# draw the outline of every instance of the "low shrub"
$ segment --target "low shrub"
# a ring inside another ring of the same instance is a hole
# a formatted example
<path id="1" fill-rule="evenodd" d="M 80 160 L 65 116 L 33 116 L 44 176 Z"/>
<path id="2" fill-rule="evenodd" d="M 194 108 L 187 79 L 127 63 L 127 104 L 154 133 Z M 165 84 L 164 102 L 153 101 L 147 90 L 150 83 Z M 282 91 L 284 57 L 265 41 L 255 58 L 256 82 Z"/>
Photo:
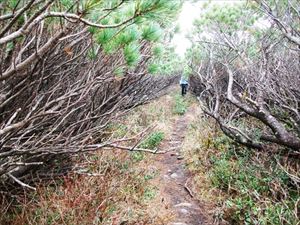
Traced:
<path id="1" fill-rule="evenodd" d="M 265 153 L 257 153 L 245 148 L 239 148 L 235 149 L 231 148 L 226 151 L 221 150 L 221 154 L 211 156 L 211 160 L 212 166 L 210 172 L 210 176 L 213 186 L 225 191 L 229 194 L 227 199 L 224 203 L 225 219 L 231 222 L 231 224 L 242 224 L 279 225 L 284 224 L 297 225 L 299 220 L 297 213 L 297 205 L 299 201 L 299 190 L 284 170 L 278 166 L 276 159 Z M 220 146 L 219 139 L 216 139 L 216 145 Z M 224 142 L 222 146 L 224 147 Z"/>
<path id="2" fill-rule="evenodd" d="M 211 121 L 200 116 L 194 120 L 189 128 L 189 132 L 185 140 L 183 148 L 187 166 L 194 175 L 193 180 L 194 189 L 197 197 L 203 201 L 206 201 L 213 205 L 215 218 L 220 222 L 225 220 L 228 224 L 235 225 L 280 225 L 284 224 L 293 225 L 299 225 L 299 212 L 300 192 L 297 181 L 299 175 L 299 160 L 284 155 L 284 151 L 280 154 L 273 154 L 269 152 L 260 152 L 245 148 L 235 143 L 211 125 Z"/>
<path id="3" fill-rule="evenodd" d="M 155 132 L 154 132 L 139 145 L 139 147 L 143 148 L 154 149 L 161 143 L 164 138 L 164 136 L 165 136 L 163 132 L 159 131 Z"/>

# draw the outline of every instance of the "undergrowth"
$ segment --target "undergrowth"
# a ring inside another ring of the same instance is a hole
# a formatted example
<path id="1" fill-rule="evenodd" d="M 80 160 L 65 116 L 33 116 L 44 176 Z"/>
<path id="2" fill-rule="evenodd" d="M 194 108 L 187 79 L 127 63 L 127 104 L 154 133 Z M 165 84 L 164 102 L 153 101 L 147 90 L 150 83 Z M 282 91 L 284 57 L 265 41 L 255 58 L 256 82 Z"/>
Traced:
<path id="1" fill-rule="evenodd" d="M 101 151 L 77 156 L 72 159 L 74 167 L 70 172 L 65 175 L 51 178 L 47 183 L 36 183 L 37 192 L 26 192 L 12 201 L 8 199 L 3 199 L 0 210 L 0 224 L 72 224 L 76 225 L 95 224 L 133 224 L 167 224 L 169 217 L 161 218 L 154 205 L 149 204 L 157 195 L 157 187 L 150 182 L 160 173 L 151 165 L 157 155 L 150 155 L 144 152 L 134 152 L 114 149 L 110 151 Z M 169 136 L 171 123 L 173 100 L 171 96 L 165 96 L 160 100 L 154 101 L 149 104 L 135 109 L 127 115 L 116 120 L 108 126 L 107 131 L 108 138 L 119 139 L 132 137 L 148 128 L 153 127 L 149 135 L 142 141 L 138 147 L 152 149 L 158 148 L 160 143 Z M 129 146 L 136 144 L 128 142 Z"/>
<path id="2" fill-rule="evenodd" d="M 179 115 L 184 115 L 186 112 L 188 108 L 189 103 L 187 99 L 186 98 L 181 96 L 180 94 L 176 94 L 174 97 L 175 101 L 175 103 L 173 107 L 173 113 Z"/>
<path id="3" fill-rule="evenodd" d="M 165 136 L 165 134 L 163 132 L 159 131 L 158 132 L 154 132 L 146 139 L 140 144 L 140 147 L 143 148 L 154 149 L 161 143 Z"/>
<path id="4" fill-rule="evenodd" d="M 194 190 L 202 200 L 207 199 L 214 205 L 214 210 L 216 222 L 227 221 L 228 224 L 267 225 L 279 225 L 284 224 L 295 225 L 299 225 L 299 207 L 300 197 L 299 180 L 295 177 L 299 176 L 299 161 L 284 155 L 263 152 L 259 152 L 239 146 L 234 143 L 217 129 L 212 126 L 213 123 L 202 115 L 198 115 L 190 126 L 188 135 L 185 141 L 184 150 L 187 165 L 194 175 Z"/>

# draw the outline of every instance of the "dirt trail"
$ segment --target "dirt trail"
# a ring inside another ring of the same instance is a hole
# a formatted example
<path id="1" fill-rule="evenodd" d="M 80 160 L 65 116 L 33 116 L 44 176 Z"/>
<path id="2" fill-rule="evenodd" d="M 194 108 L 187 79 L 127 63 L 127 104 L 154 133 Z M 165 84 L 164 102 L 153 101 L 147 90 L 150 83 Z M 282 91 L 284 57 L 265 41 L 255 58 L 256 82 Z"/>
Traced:
<path id="1" fill-rule="evenodd" d="M 161 146 L 161 150 L 171 150 L 167 153 L 160 156 L 154 164 L 155 167 L 160 171 L 160 175 L 156 179 L 156 185 L 159 190 L 159 196 L 161 203 L 156 205 L 161 213 L 161 217 L 165 210 L 173 215 L 171 221 L 168 225 L 202 225 L 212 224 L 207 217 L 203 207 L 202 208 L 201 203 L 194 198 L 193 194 L 189 188 L 189 184 L 190 176 L 188 172 L 184 167 L 184 162 L 183 158 L 180 154 L 181 147 L 187 130 L 190 119 L 193 114 L 193 108 L 190 108 L 186 114 L 177 118 L 174 122 L 172 134 L 170 139 L 164 141 Z M 164 208 L 161 208 L 163 204 Z"/>

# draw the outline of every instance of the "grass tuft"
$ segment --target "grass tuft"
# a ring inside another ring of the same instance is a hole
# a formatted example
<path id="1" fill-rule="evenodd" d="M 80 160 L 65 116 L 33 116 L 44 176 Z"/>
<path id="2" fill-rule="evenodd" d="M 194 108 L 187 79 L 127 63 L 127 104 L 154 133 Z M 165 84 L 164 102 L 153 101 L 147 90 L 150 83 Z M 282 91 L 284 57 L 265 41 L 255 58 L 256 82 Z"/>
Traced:
<path id="1" fill-rule="evenodd" d="M 153 132 L 148 138 L 141 143 L 139 147 L 144 148 L 151 149 L 155 149 L 163 140 L 165 136 L 165 134 L 163 132 L 159 131 L 155 132 Z"/>
<path id="2" fill-rule="evenodd" d="M 188 102 L 185 98 L 178 94 L 176 96 L 175 94 L 174 100 L 175 98 L 175 103 L 173 109 L 173 114 L 178 115 L 184 115 L 186 112 L 188 108 Z"/>

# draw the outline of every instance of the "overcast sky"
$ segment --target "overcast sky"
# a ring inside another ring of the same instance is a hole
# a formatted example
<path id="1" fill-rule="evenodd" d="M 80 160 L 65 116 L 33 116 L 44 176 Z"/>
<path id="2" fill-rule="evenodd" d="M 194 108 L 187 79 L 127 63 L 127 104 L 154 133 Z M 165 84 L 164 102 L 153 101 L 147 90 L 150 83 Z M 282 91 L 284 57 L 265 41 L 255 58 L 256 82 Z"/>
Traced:
<path id="1" fill-rule="evenodd" d="M 186 38 L 186 36 L 191 30 L 193 25 L 193 21 L 197 18 L 200 18 L 201 12 L 203 10 L 201 10 L 203 3 L 208 2 L 208 0 L 200 0 L 194 3 L 192 3 L 192 1 L 187 0 L 184 4 L 178 19 L 178 23 L 180 27 L 180 32 L 173 37 L 172 43 L 175 47 L 177 55 L 184 56 L 185 51 L 191 46 L 191 45 L 190 41 Z M 212 0 L 211 2 L 214 4 L 218 4 L 222 5 L 227 4 L 239 4 L 237 3 L 244 1 L 242 0 Z"/>

